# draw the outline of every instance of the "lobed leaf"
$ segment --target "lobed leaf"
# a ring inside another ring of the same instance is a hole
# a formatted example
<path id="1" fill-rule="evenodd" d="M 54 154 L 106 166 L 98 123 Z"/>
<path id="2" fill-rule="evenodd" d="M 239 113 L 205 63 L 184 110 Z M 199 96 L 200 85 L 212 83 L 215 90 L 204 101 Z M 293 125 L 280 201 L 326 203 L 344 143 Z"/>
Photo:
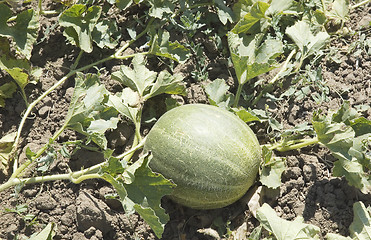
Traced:
<path id="1" fill-rule="evenodd" d="M 170 181 L 166 179 L 161 175 L 153 172 L 148 166 L 151 156 L 149 155 L 144 155 L 144 156 L 128 168 L 127 168 L 125 173 L 130 177 L 130 180 L 124 182 L 122 178 L 115 178 L 109 173 L 104 173 L 102 176 L 105 180 L 111 183 L 118 193 L 122 204 L 126 213 L 131 214 L 137 211 L 141 216 L 151 227 L 157 237 L 161 238 L 165 225 L 169 219 L 169 217 L 161 206 L 161 199 L 162 197 L 171 193 L 174 186 Z"/>
<path id="2" fill-rule="evenodd" d="M 269 71 L 277 67 L 276 64 L 275 58 L 280 55 L 283 51 L 283 46 L 281 41 L 274 39 L 267 39 L 262 43 L 260 45 L 260 39 L 262 36 L 261 34 L 240 36 L 229 31 L 228 36 L 228 43 L 231 55 L 232 60 L 238 80 L 240 84 L 245 84 L 249 80 L 253 78 Z"/>
<path id="3" fill-rule="evenodd" d="M 335 113 L 331 113 L 327 116 L 322 116 L 315 114 L 312 121 L 313 126 L 320 142 L 329 148 L 332 153 L 338 160 L 334 163 L 333 174 L 335 176 L 345 176 L 349 184 L 358 188 L 364 193 L 371 193 L 371 178 L 369 173 L 370 169 L 370 159 L 369 150 L 367 145 L 371 135 L 370 131 L 371 125 L 371 121 L 365 121 L 364 118 L 356 118 L 356 113 L 351 108 L 348 102 L 345 102 L 339 110 Z M 355 130 L 355 128 L 357 132 L 357 136 Z"/>
<path id="4" fill-rule="evenodd" d="M 253 4 L 249 11 L 239 20 L 235 26 L 231 31 L 236 34 L 243 33 L 254 33 L 263 32 L 268 26 L 268 21 L 265 16 L 265 13 L 269 6 L 269 4 L 265 2 L 259 1 L 257 1 L 257 2 Z"/>
<path id="5" fill-rule="evenodd" d="M 303 223 L 303 219 L 301 216 L 297 217 L 294 221 L 289 221 L 279 218 L 276 213 L 268 204 L 264 203 L 257 211 L 257 218 L 263 227 L 270 232 L 275 236 L 277 240 L 285 240 L 308 239 L 320 239 L 319 235 L 320 229 L 316 226 L 308 224 Z"/>
<path id="6" fill-rule="evenodd" d="M 33 46 L 37 39 L 39 27 L 39 22 L 37 13 L 32 9 L 28 9 L 23 11 L 17 15 L 15 20 L 15 24 L 9 25 L 8 21 L 13 15 L 12 11 L 5 3 L 0 3 L 0 36 L 5 37 L 9 37 L 16 43 L 16 48 L 26 59 L 30 59 Z"/>
<path id="7" fill-rule="evenodd" d="M 92 35 L 94 28 L 97 23 L 102 11 L 101 7 L 94 5 L 88 8 L 83 4 L 75 4 L 64 11 L 59 18 L 59 24 L 64 27 L 67 27 L 64 31 L 64 35 L 66 36 L 70 43 L 79 47 L 84 51 L 88 53 L 92 52 L 93 48 L 92 43 L 93 42 Z"/>
<path id="8" fill-rule="evenodd" d="M 35 235 L 32 235 L 29 240 L 52 240 L 54 237 L 55 236 L 57 227 L 55 223 L 48 223 L 47 225 L 42 231 Z"/>
<path id="9" fill-rule="evenodd" d="M 175 94 L 186 95 L 186 90 L 185 86 L 183 82 L 183 77 L 180 75 L 172 75 L 168 72 L 165 70 L 159 73 L 154 84 L 152 86 L 147 98 L 156 96 L 157 95 L 165 93 L 168 94 Z"/>
<path id="10" fill-rule="evenodd" d="M 144 96 L 146 91 L 156 79 L 157 73 L 146 68 L 146 64 L 147 62 L 144 55 L 136 55 L 132 61 L 133 68 L 123 65 L 120 66 L 120 70 L 112 73 L 112 79 L 116 80 L 129 87 L 133 90 L 138 92 L 140 96 Z"/>
<path id="11" fill-rule="evenodd" d="M 66 117 L 64 125 L 66 127 L 74 130 L 83 134 L 103 149 L 106 149 L 107 145 L 107 140 L 104 134 L 108 129 L 114 129 L 117 127 L 118 119 L 118 111 L 108 104 L 107 105 L 110 93 L 105 89 L 104 85 L 100 84 L 97 74 L 89 74 L 85 75 L 81 73 L 77 73 L 75 80 L 75 88 Z"/>
<path id="12" fill-rule="evenodd" d="M 312 33 L 310 25 L 304 21 L 298 21 L 293 26 L 286 28 L 286 34 L 293 40 L 300 50 L 305 57 L 307 57 L 317 53 L 321 49 L 326 45 L 330 38 L 329 33 L 321 31 L 315 34 Z"/>
<path id="13" fill-rule="evenodd" d="M 190 52 L 187 48 L 182 45 L 177 41 L 173 42 L 170 41 L 170 35 L 168 31 L 160 29 L 156 33 L 157 29 L 153 28 L 150 30 L 151 40 L 149 44 L 151 47 L 149 52 L 152 54 L 159 56 L 168 58 L 178 62 L 183 63 L 188 59 L 189 52 Z"/>
<path id="14" fill-rule="evenodd" d="M 260 176 L 260 182 L 264 185 L 268 187 L 273 189 L 278 188 L 281 184 L 281 176 L 284 171 L 285 171 L 286 167 L 285 162 L 283 158 L 273 158 L 272 155 L 272 151 L 267 148 L 268 147 L 263 146 L 262 151 L 263 149 L 263 159 L 264 163 L 262 164 Z"/>
<path id="15" fill-rule="evenodd" d="M 225 80 L 221 79 L 217 78 L 219 79 L 216 79 L 212 82 L 205 86 L 205 91 L 207 95 L 211 105 L 217 106 L 225 108 L 229 108 L 231 104 L 232 96 L 232 94 L 228 94 L 229 87 L 225 82 Z"/>
<path id="16" fill-rule="evenodd" d="M 99 22 L 95 25 L 93 30 L 91 34 L 92 36 L 92 40 L 96 43 L 98 47 L 102 48 L 107 47 L 111 49 L 113 49 L 118 45 L 121 35 L 118 29 L 116 22 L 105 19 L 104 20 Z"/>

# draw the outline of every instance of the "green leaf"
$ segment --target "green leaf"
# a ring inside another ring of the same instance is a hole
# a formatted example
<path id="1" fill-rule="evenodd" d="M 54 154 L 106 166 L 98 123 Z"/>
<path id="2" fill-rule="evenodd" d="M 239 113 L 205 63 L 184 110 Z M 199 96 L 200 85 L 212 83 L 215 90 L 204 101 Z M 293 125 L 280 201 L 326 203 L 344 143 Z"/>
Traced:
<path id="1" fill-rule="evenodd" d="M 64 126 L 79 132 L 83 134 L 103 149 L 106 149 L 107 145 L 107 140 L 104 133 L 108 130 L 116 128 L 118 120 L 118 111 L 107 104 L 110 93 L 105 88 L 103 84 L 100 84 L 97 74 L 89 74 L 85 75 L 81 73 L 78 73 L 75 79 L 75 87 L 68 112 L 67 113 Z"/>
<path id="2" fill-rule="evenodd" d="M 361 202 L 355 202 L 353 206 L 353 221 L 349 228 L 350 234 L 350 235 L 353 239 L 366 240 L 371 240 L 371 223 L 370 210 L 366 209 L 365 205 Z"/>
<path id="3" fill-rule="evenodd" d="M 292 0 L 272 0 L 270 5 L 268 9 L 267 10 L 267 14 L 271 15 L 282 14 L 287 11 L 291 9 L 294 4 L 294 1 Z"/>
<path id="4" fill-rule="evenodd" d="M 233 29 L 231 31 L 236 34 L 243 33 L 254 33 L 263 32 L 268 26 L 267 20 L 265 17 L 265 11 L 269 8 L 269 4 L 264 2 L 258 1 L 251 8 L 249 12 L 240 19 Z"/>
<path id="5" fill-rule="evenodd" d="M 165 57 L 181 63 L 184 63 L 188 58 L 189 52 L 190 52 L 187 48 L 182 45 L 177 41 L 173 42 L 170 41 L 170 33 L 165 30 L 160 29 L 156 34 L 155 30 L 156 32 L 158 28 L 154 29 L 155 28 L 151 29 L 151 38 L 150 45 L 151 47 L 149 52 L 153 54 L 161 57 Z"/>
<path id="6" fill-rule="evenodd" d="M 111 49 L 114 49 L 118 44 L 121 36 L 120 32 L 119 32 L 115 21 L 110 21 L 106 19 L 104 19 L 104 20 L 97 23 L 94 28 L 91 35 L 92 36 L 92 40 L 96 43 L 98 47 L 102 48 L 107 47 Z"/>
<path id="7" fill-rule="evenodd" d="M 25 10 L 18 14 L 15 20 L 15 24 L 8 24 L 8 20 L 13 16 L 11 9 L 6 5 L 0 2 L 0 36 L 7 37 L 11 37 L 14 41 L 16 45 L 16 49 L 24 56 L 28 59 L 30 59 L 33 45 L 36 41 L 38 35 L 39 25 L 38 16 L 36 12 L 31 9 Z"/>
<path id="8" fill-rule="evenodd" d="M 183 78 L 180 74 L 172 75 L 168 72 L 165 70 L 159 73 L 154 84 L 152 86 L 150 92 L 145 99 L 147 99 L 163 93 L 170 94 L 179 94 L 185 96 L 186 94 L 186 90 L 185 86 L 183 82 Z"/>
<path id="9" fill-rule="evenodd" d="M 368 172 L 370 167 L 370 157 L 368 152 L 367 154 L 367 140 L 371 135 L 369 131 L 370 127 L 370 122 L 362 120 L 364 118 L 358 118 L 354 119 L 355 115 L 354 111 L 350 108 L 349 103 L 345 102 L 341 108 L 335 113 L 331 112 L 326 116 L 321 116 L 316 113 L 313 117 L 312 123 L 317 135 L 319 141 L 327 147 L 338 160 L 334 163 L 333 174 L 335 176 L 345 176 L 349 184 L 358 188 L 364 193 L 368 193 L 371 192 L 371 178 Z M 351 125 L 353 121 L 357 134 L 362 134 L 356 137 L 356 133 Z"/>
<path id="10" fill-rule="evenodd" d="M 143 161 L 139 168 L 136 169 L 134 175 L 134 181 L 130 184 L 124 184 L 128 195 L 126 199 L 124 200 L 123 205 L 132 206 L 151 227 L 155 233 L 157 237 L 161 238 L 165 225 L 169 219 L 169 217 L 161 206 L 161 198 L 166 195 L 169 195 L 173 191 L 174 185 L 168 180 L 164 178 L 161 174 L 155 173 L 147 166 L 152 156 L 149 156 L 144 156 L 141 161 Z"/>
<path id="11" fill-rule="evenodd" d="M 5 99 L 10 98 L 12 98 L 14 93 L 16 92 L 17 88 L 16 84 L 13 82 L 8 82 L 10 83 L 6 83 L 0 86 L 0 107 L 4 107 L 5 105 Z"/>
<path id="12" fill-rule="evenodd" d="M 55 235 L 56 229 L 57 227 L 55 223 L 48 223 L 46 227 L 39 233 L 36 235 L 32 236 L 29 240 L 52 240 Z"/>
<path id="13" fill-rule="evenodd" d="M 64 34 L 70 42 L 70 43 L 79 47 L 84 51 L 88 53 L 92 52 L 93 48 L 92 43 L 93 42 L 92 35 L 93 30 L 97 23 L 102 11 L 100 6 L 95 5 L 88 8 L 82 4 L 75 4 L 64 11 L 59 18 L 59 22 L 61 26 L 66 27 Z"/>
<path id="14" fill-rule="evenodd" d="M 214 81 L 205 86 L 205 91 L 208 97 L 209 101 L 211 105 L 219 106 L 224 108 L 228 108 L 229 107 L 231 103 L 230 102 L 232 98 L 232 95 L 227 93 L 230 87 L 226 84 L 224 79 L 215 79 Z"/>
<path id="15" fill-rule="evenodd" d="M 13 56 L 11 52 L 9 43 L 7 39 L 5 38 L 0 37 L 0 52 L 2 53 L 0 56 L 0 69 L 1 69 L 7 72 L 15 81 L 18 84 L 22 91 L 24 91 L 23 90 L 27 84 L 31 82 L 29 79 L 29 72 L 31 71 L 31 67 L 29 61 L 25 59 L 18 59 Z M 7 90 L 10 90 L 15 86 L 8 85 L 3 87 L 5 88 L 10 88 Z"/>
<path id="16" fill-rule="evenodd" d="M 129 87 L 133 90 L 139 92 L 140 96 L 144 96 L 146 91 L 156 79 L 157 73 L 146 68 L 146 64 L 147 62 L 144 55 L 136 55 L 132 61 L 133 68 L 123 65 L 120 66 L 120 70 L 112 73 L 112 79 L 116 80 Z"/>
<path id="17" fill-rule="evenodd" d="M 216 8 L 217 8 L 217 14 L 219 18 L 220 22 L 221 21 L 225 26 L 229 20 L 230 23 L 233 23 L 234 15 L 233 10 L 226 6 L 222 0 L 214 0 Z"/>
<path id="18" fill-rule="evenodd" d="M 120 10 L 124 10 L 131 6 L 131 4 L 134 2 L 131 0 L 116 0 L 115 3 L 116 1 L 116 5 Z"/>
<path id="19" fill-rule="evenodd" d="M 245 84 L 249 80 L 253 78 L 269 71 L 277 67 L 275 59 L 277 57 L 283 52 L 283 46 L 281 41 L 273 39 L 266 39 L 261 45 L 260 42 L 261 34 L 245 36 L 240 37 L 238 34 L 234 34 L 233 32 L 228 32 L 228 43 L 231 55 L 232 60 L 238 80 L 240 84 Z"/>
<path id="20" fill-rule="evenodd" d="M 0 170 L 4 173 L 6 173 L 6 171 L 9 165 L 9 154 L 11 153 L 13 145 L 14 142 L 17 134 L 15 131 L 4 136 L 0 139 Z"/>
<path id="21" fill-rule="evenodd" d="M 139 106 L 139 97 L 137 92 L 135 92 L 129 88 L 125 88 L 121 93 L 117 93 L 116 95 L 110 95 L 108 100 L 107 105 L 112 107 L 117 110 L 120 114 L 130 119 L 133 123 L 137 123 L 137 117 L 139 110 L 137 106 Z"/>
<path id="22" fill-rule="evenodd" d="M 247 122 L 257 121 L 261 122 L 260 118 L 254 114 L 250 111 L 242 107 L 237 107 L 239 108 L 234 108 L 232 109 L 236 114 L 242 121 Z"/>
<path id="23" fill-rule="evenodd" d="M 314 35 L 311 30 L 310 26 L 307 22 L 303 21 L 298 21 L 293 26 L 286 28 L 286 34 L 293 40 L 300 50 L 305 57 L 312 56 L 310 55 L 315 54 L 326 45 L 330 38 L 329 33 L 321 31 Z"/>
<path id="24" fill-rule="evenodd" d="M 303 219 L 300 215 L 293 221 L 289 221 L 279 218 L 276 213 L 268 204 L 264 203 L 256 212 L 257 218 L 264 228 L 270 232 L 275 236 L 277 240 L 288 240 L 311 239 L 320 239 L 319 235 L 320 229 L 316 226 L 308 224 L 303 223 Z"/>
<path id="25" fill-rule="evenodd" d="M 154 18 L 163 19 L 167 13 L 169 15 L 174 13 L 175 7 L 174 3 L 171 2 L 173 1 L 167 0 L 148 0 L 148 4 L 149 3 L 151 7 L 150 6 L 149 15 Z"/>
<path id="26" fill-rule="evenodd" d="M 343 21 L 343 22 L 348 20 L 349 16 L 349 12 L 350 6 L 349 0 L 335 0 L 329 5 L 331 6 L 331 10 L 327 12 L 329 17 L 334 19 L 337 20 Z"/>
<path id="27" fill-rule="evenodd" d="M 267 148 L 268 147 L 263 146 L 262 151 L 263 149 L 263 158 L 264 162 L 261 169 L 260 178 L 260 182 L 264 185 L 268 187 L 273 189 L 278 188 L 281 184 L 281 176 L 284 171 L 285 171 L 286 167 L 285 163 L 283 158 L 273 158 L 272 155 L 272 151 Z"/>

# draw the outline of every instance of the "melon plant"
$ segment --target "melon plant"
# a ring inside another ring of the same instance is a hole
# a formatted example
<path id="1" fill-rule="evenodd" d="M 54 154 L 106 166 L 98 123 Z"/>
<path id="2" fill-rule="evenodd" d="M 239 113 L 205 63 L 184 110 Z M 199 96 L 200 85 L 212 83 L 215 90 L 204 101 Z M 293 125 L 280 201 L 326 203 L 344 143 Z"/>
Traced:
<path id="1" fill-rule="evenodd" d="M 261 148 L 253 131 L 239 118 L 226 110 L 213 106 L 202 104 L 188 104 L 173 109 L 165 113 L 156 123 L 150 131 L 145 142 L 144 150 L 152 153 L 153 157 L 149 164 L 153 171 L 160 173 L 177 185 L 170 197 L 175 201 L 183 205 L 196 209 L 207 209 L 220 208 L 231 204 L 241 198 L 255 181 L 261 161 Z"/>

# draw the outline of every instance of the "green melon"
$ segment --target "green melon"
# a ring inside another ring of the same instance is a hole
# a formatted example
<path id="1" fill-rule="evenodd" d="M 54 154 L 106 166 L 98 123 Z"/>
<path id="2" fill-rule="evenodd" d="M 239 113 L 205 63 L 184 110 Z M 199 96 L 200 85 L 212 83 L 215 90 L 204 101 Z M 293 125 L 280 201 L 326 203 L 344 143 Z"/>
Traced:
<path id="1" fill-rule="evenodd" d="M 220 208 L 231 204 L 242 197 L 255 181 L 261 161 L 261 148 L 255 134 L 245 123 L 232 113 L 220 108 L 203 104 L 190 104 L 177 107 L 165 113 L 156 123 L 150 131 L 145 142 L 144 151 L 151 151 L 153 157 L 149 164 L 152 170 L 161 174 L 165 177 L 172 180 L 177 186 L 170 197 L 175 201 L 183 205 L 196 209 L 209 209 Z"/>

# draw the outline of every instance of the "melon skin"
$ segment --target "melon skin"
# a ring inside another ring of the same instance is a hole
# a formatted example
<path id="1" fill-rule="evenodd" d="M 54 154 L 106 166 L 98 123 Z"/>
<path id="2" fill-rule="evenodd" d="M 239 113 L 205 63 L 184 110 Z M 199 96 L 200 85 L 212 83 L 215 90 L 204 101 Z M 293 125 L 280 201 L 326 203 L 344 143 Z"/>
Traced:
<path id="1" fill-rule="evenodd" d="M 253 131 L 238 117 L 224 109 L 204 104 L 188 104 L 173 109 L 165 113 L 156 123 L 148 134 L 144 147 L 145 152 L 151 151 L 153 157 L 149 164 L 150 168 L 154 171 L 173 181 L 177 185 L 170 196 L 175 202 L 194 209 L 212 209 L 224 207 L 231 204 L 241 198 L 255 181 L 261 161 L 261 148 Z"/>

